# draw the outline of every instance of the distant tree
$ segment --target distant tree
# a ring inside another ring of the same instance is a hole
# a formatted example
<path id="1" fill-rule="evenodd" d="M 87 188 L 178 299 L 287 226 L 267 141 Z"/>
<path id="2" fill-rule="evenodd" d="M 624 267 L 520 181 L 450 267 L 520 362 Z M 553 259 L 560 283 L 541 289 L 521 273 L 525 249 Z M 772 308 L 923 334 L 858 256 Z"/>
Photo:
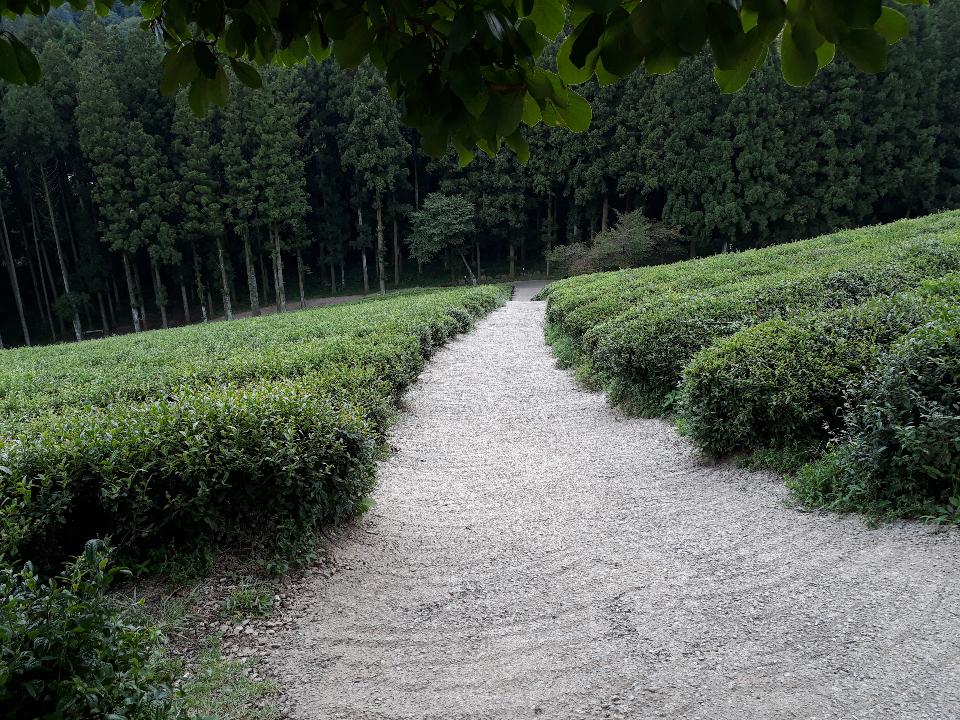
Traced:
<path id="1" fill-rule="evenodd" d="M 448 248 L 459 254 L 468 272 L 471 282 L 476 283 L 476 278 L 464 252 L 465 245 L 476 231 L 474 207 L 465 197 L 436 192 L 426 196 L 420 210 L 413 213 L 413 228 L 411 234 L 406 239 L 413 257 L 424 262 L 428 262 Z"/>
<path id="2" fill-rule="evenodd" d="M 284 248 L 297 250 L 298 276 L 302 297 L 303 281 L 301 249 L 304 236 L 304 218 L 308 212 L 305 169 L 299 126 L 304 109 L 295 88 L 296 75 L 275 72 L 267 75 L 267 106 L 259 117 L 256 127 L 258 146 L 251 161 L 251 169 L 259 190 L 256 212 L 260 222 L 266 227 L 272 248 L 277 307 L 278 311 L 286 311 L 286 301 L 282 254 Z"/>
<path id="3" fill-rule="evenodd" d="M 213 134 L 217 116 L 198 122 L 190 115 L 185 98 L 181 97 L 177 107 L 173 128 L 172 150 L 176 164 L 180 170 L 176 188 L 180 217 L 178 232 L 181 240 L 191 255 L 194 282 L 203 322 L 209 321 L 201 257 L 209 249 L 215 249 L 225 318 L 229 320 L 233 318 L 233 306 L 224 258 L 224 205 L 228 206 L 225 215 L 236 224 L 241 222 L 241 209 L 253 202 L 244 200 L 240 181 L 225 186 L 221 179 L 220 160 L 229 168 L 234 158 L 234 146 L 225 140 L 222 146 L 218 145 Z M 228 135 L 236 140 L 239 134 Z"/>
<path id="4" fill-rule="evenodd" d="M 352 90 L 343 101 L 344 122 L 341 141 L 341 158 L 344 168 L 353 172 L 359 190 L 367 197 L 371 197 L 376 218 L 376 255 L 380 294 L 385 293 L 385 247 L 383 221 L 384 199 L 386 195 L 395 191 L 407 174 L 407 161 L 412 151 L 401 131 L 400 118 L 396 106 L 390 99 L 380 74 L 369 65 L 361 65 L 352 76 Z M 358 214 L 363 212 L 358 204 Z M 362 214 L 358 221 L 362 224 Z"/>
<path id="5" fill-rule="evenodd" d="M 23 298 L 21 294 L 16 264 L 12 248 L 12 244 L 3 205 L 5 201 L 5 196 L 9 190 L 9 184 L 2 168 L 0 168 L 0 244 L 3 244 L 0 248 L 2 259 L 7 268 L 23 336 L 25 345 L 30 346 L 31 340 L 27 323 Z"/>
<path id="6" fill-rule="evenodd" d="M 57 86 L 64 79 L 51 72 L 42 83 L 31 86 L 11 87 L 2 100 L 2 120 L 4 128 L 4 140 L 11 154 L 20 158 L 26 183 L 25 192 L 29 194 L 32 203 L 34 190 L 38 191 L 47 215 L 64 292 L 55 303 L 59 311 L 71 319 L 76 340 L 82 340 L 82 329 L 79 313 L 82 297 L 71 285 L 64 240 L 61 236 L 60 220 L 54 206 L 54 189 L 57 185 L 58 164 L 69 143 L 69 127 L 58 114 L 58 106 L 55 102 Z M 47 42 L 40 56 L 42 62 L 53 70 L 61 65 L 62 52 L 55 44 Z"/>

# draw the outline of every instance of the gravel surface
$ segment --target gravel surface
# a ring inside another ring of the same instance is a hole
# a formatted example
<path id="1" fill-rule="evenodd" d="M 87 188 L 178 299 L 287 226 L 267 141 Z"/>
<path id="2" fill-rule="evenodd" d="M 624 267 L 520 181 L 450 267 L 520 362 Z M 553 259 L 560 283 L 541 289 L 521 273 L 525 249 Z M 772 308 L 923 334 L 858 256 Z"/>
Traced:
<path id="1" fill-rule="evenodd" d="M 307 576 L 288 613 L 295 625 L 284 632 L 270 660 L 287 691 L 291 716 L 304 719 L 615 718 L 959 718 L 960 709 L 960 537 L 907 524 L 868 529 L 860 519 L 789 510 L 780 479 L 711 463 L 700 457 L 664 422 L 625 417 L 607 405 L 603 396 L 578 389 L 569 372 L 557 369 L 543 338 L 544 305 L 530 300 L 536 287 L 520 286 L 513 301 L 437 354 L 405 400 L 405 410 L 393 431 L 394 454 L 381 464 L 376 506 L 363 521 L 333 537 L 334 563 Z"/>

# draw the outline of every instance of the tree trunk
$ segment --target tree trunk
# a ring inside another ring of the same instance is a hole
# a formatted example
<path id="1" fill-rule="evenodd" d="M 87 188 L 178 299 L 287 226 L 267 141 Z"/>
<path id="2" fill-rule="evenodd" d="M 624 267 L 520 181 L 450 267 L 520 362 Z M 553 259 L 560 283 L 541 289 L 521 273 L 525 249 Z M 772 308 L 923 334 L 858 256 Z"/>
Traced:
<path id="1" fill-rule="evenodd" d="M 193 253 L 193 258 L 194 272 L 198 301 L 200 305 L 202 323 L 207 323 L 209 319 L 208 314 L 208 304 L 206 296 L 207 294 L 203 282 L 199 259 L 195 242 L 192 247 Z M 212 312 L 212 306 L 210 308 Z"/>
<path id="2" fill-rule="evenodd" d="M 261 314 L 256 274 L 254 267 L 248 228 L 244 228 L 242 232 L 247 279 L 248 284 L 251 313 L 254 317 L 259 317 Z"/>
<path id="3" fill-rule="evenodd" d="M 51 318 L 51 328 L 52 326 L 54 314 L 53 309 L 53 305 L 56 301 L 57 293 L 57 288 L 54 279 L 48 254 L 45 245 L 40 244 L 39 249 L 42 259 L 42 268 L 45 268 L 46 274 L 46 285 L 49 289 L 48 312 Z M 57 314 L 56 319 L 61 335 L 64 329 L 62 318 Z M 59 339 L 57 333 L 53 333 L 55 339 Z"/>
<path id="4" fill-rule="evenodd" d="M 88 327 L 93 327 L 93 322 L 91 313 L 91 309 L 89 303 L 85 303 L 83 307 L 85 324 Z"/>
<path id="5" fill-rule="evenodd" d="M 417 260 L 417 276 L 419 279 L 422 275 L 422 260 L 418 259 Z"/>
<path id="6" fill-rule="evenodd" d="M 363 275 L 363 279 L 364 295 L 369 294 L 369 282 L 367 260 L 365 250 L 365 248 L 361 248 L 362 265 Z"/>
<path id="7" fill-rule="evenodd" d="M 283 272 L 283 265 L 280 242 L 280 236 L 279 232 L 275 227 L 271 226 L 271 233 L 273 237 L 274 251 L 275 285 L 276 289 L 277 309 L 278 312 L 286 312 L 285 282 Z"/>
<path id="8" fill-rule="evenodd" d="M 260 257 L 260 276 L 263 281 L 263 296 L 265 302 L 270 296 L 270 277 L 267 273 L 267 265 L 263 260 L 263 254 Z"/>
<path id="9" fill-rule="evenodd" d="M 459 253 L 459 254 L 468 272 L 469 277 L 472 285 L 477 285 L 477 280 L 472 269 L 462 250 Z"/>
<path id="10" fill-rule="evenodd" d="M 181 270 L 179 277 L 179 282 L 181 294 L 181 298 L 183 309 L 184 324 L 191 324 L 191 316 L 187 288 Z"/>
<path id="11" fill-rule="evenodd" d="M 63 189 L 59 170 L 56 174 L 58 191 L 61 201 L 73 257 L 75 264 L 78 265 L 80 260 L 77 246 L 66 196 Z"/>
<path id="12" fill-rule="evenodd" d="M 69 296 L 71 292 L 69 285 L 69 279 L 63 254 L 55 215 L 52 203 L 45 171 L 41 168 L 40 175 L 41 173 L 42 184 L 47 205 L 58 259 L 62 276 L 65 293 Z M 78 342 L 82 340 L 83 336 L 79 315 L 76 309 L 74 309 L 72 321 L 75 337 Z"/>
<path id="13" fill-rule="evenodd" d="M 27 193 L 34 243 L 47 317 L 50 327 L 51 335 L 54 340 L 58 339 L 53 322 L 52 303 L 56 295 L 56 290 L 47 255 L 39 240 L 38 221 L 32 192 L 29 187 L 29 179 L 26 195 Z"/>
<path id="14" fill-rule="evenodd" d="M 2 204 L 0 204 L 0 229 L 1 233 L 0 240 L 3 245 L 3 250 L 21 326 L 25 345 L 30 347 L 31 341 L 25 315 L 24 306 L 13 257 L 12 248 Z"/>
<path id="15" fill-rule="evenodd" d="M 445 250 L 445 260 L 446 266 L 449 271 L 450 275 L 450 281 L 452 285 L 456 282 L 455 277 L 455 271 L 453 259 L 453 253 L 452 249 L 448 246 Z M 462 251 L 461 256 L 462 258 Z"/>
<path id="16" fill-rule="evenodd" d="M 155 297 L 155 301 L 161 313 L 161 323 L 164 330 L 169 328 L 166 308 L 167 300 L 166 291 L 159 274 L 159 267 L 157 262 L 151 258 L 151 267 Z"/>
<path id="17" fill-rule="evenodd" d="M 34 292 L 35 303 L 40 313 L 41 321 L 46 320 L 46 314 L 44 308 L 44 299 L 41 295 L 40 280 L 39 282 L 37 272 L 26 237 L 25 229 L 21 225 L 25 246 L 26 257 L 29 271 Z"/>
<path id="18" fill-rule="evenodd" d="M 383 230 L 382 213 L 382 205 L 379 190 L 376 194 L 375 206 L 377 221 L 377 244 L 376 248 L 379 291 L 380 295 L 385 295 L 385 246 Z"/>
<path id="19" fill-rule="evenodd" d="M 341 258 L 340 263 L 340 281 L 341 279 L 340 285 L 342 292 L 345 288 L 345 260 Z"/>
<path id="20" fill-rule="evenodd" d="M 110 325 L 107 318 L 106 309 L 104 301 L 103 292 L 99 291 L 96 294 L 101 320 L 103 337 L 109 337 L 110 333 Z"/>
<path id="21" fill-rule="evenodd" d="M 148 320 L 145 305 L 145 301 L 137 265 L 134 257 L 131 256 L 131 266 L 136 297 L 140 311 L 142 329 L 148 330 Z"/>
<path id="22" fill-rule="evenodd" d="M 601 231 L 606 231 L 608 227 L 609 209 L 609 199 L 607 194 L 604 194 L 602 201 L 601 224 Z"/>
<path id="23" fill-rule="evenodd" d="M 306 308 L 305 300 L 304 279 L 305 272 L 301 249 L 299 247 L 296 252 L 298 276 L 299 302 L 299 307 L 301 310 Z"/>
<path id="24" fill-rule="evenodd" d="M 419 210 L 419 182 L 418 163 L 415 151 L 414 153 L 413 159 L 414 163 L 414 210 Z"/>
<path id="25" fill-rule="evenodd" d="M 233 319 L 232 299 L 230 292 L 228 279 L 225 262 L 222 236 L 217 236 L 217 248 L 218 264 L 220 272 L 221 286 L 225 319 L 229 321 Z"/>
<path id="26" fill-rule="evenodd" d="M 214 310 L 213 312 L 214 305 L 213 301 L 212 292 L 208 286 L 205 291 L 206 295 L 206 303 L 209 310 L 209 315 L 211 319 L 214 317 Z"/>
<path id="27" fill-rule="evenodd" d="M 112 330 L 112 327 L 116 326 L 116 319 L 114 303 L 112 294 L 108 289 L 105 293 L 106 296 L 107 306 L 110 321 L 109 326 Z M 111 281 L 112 284 L 112 278 Z"/>
<path id="28" fill-rule="evenodd" d="M 330 276 L 331 290 L 331 295 L 335 295 L 337 291 L 336 279 L 335 266 L 332 261 L 329 265 Z"/>
<path id="29" fill-rule="evenodd" d="M 476 277 L 477 282 L 482 276 L 481 264 L 480 259 L 480 249 L 478 241 L 475 245 L 475 253 L 477 270 Z M 476 284 L 476 282 L 473 283 Z"/>
<path id="30" fill-rule="evenodd" d="M 394 285 L 397 289 L 400 285 L 401 267 L 401 255 L 399 241 L 398 222 L 396 217 L 394 215 L 393 222 L 393 243 L 394 265 Z"/>
<path id="31" fill-rule="evenodd" d="M 128 289 L 134 332 L 138 333 L 141 332 L 141 326 L 138 303 L 137 303 L 135 287 L 132 273 L 130 256 L 128 251 L 123 251 L 122 256 L 126 281 Z"/>
<path id="32" fill-rule="evenodd" d="M 513 280 L 515 276 L 515 248 L 513 242 L 510 242 L 509 247 L 509 278 Z"/>

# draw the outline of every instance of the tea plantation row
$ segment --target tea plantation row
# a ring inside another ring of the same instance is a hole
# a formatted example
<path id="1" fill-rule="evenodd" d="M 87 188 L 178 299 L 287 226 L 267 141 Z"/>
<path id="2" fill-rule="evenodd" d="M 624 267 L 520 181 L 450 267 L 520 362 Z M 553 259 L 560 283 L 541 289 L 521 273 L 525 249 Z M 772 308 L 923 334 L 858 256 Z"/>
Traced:
<path id="1" fill-rule="evenodd" d="M 715 455 L 774 450 L 819 455 L 826 445 L 827 456 L 803 468 L 789 482 L 799 498 L 809 504 L 870 513 L 912 515 L 936 512 L 960 494 L 960 273 L 960 213 L 951 212 L 774 247 L 663 266 L 569 278 L 547 287 L 549 331 L 558 354 L 577 365 L 581 377 L 608 391 L 614 401 L 641 415 L 676 415 L 680 426 L 701 448 Z"/>
<path id="2" fill-rule="evenodd" d="M 141 558 L 157 550 L 294 531 L 355 513 L 371 487 L 374 465 L 399 392 L 418 375 L 427 356 L 439 345 L 506 300 L 507 288 L 486 287 L 401 294 L 382 299 L 279 316 L 140 334 L 87 343 L 1 352 L 0 359 L 0 553 L 10 560 L 29 560 L 52 569 L 90 538 L 109 535 L 127 559 Z"/>

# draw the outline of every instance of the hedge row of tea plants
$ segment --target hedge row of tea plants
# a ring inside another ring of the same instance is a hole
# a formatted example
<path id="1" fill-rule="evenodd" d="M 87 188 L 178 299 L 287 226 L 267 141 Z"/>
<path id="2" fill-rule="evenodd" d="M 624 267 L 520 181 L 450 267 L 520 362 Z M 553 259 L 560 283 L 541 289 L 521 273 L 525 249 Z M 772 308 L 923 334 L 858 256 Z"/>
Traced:
<path id="1" fill-rule="evenodd" d="M 353 304 L 284 315 L 155 332 L 72 345 L 0 352 L 0 547 L 6 558 L 53 567 L 90 538 L 109 536 L 127 561 L 160 550 L 178 549 L 254 535 L 265 536 L 347 516 L 362 507 L 372 481 L 373 468 L 399 392 L 416 377 L 432 350 L 504 301 L 509 289 L 490 287 L 408 293 Z"/>
<path id="2" fill-rule="evenodd" d="M 876 367 L 848 390 L 843 429 L 824 458 L 804 467 L 788 483 L 798 498 L 808 504 L 844 511 L 864 510 L 878 516 L 928 516 L 939 521 L 960 522 L 960 305 L 943 306 L 936 316 L 896 342 L 880 357 Z"/>
<path id="3" fill-rule="evenodd" d="M 717 456 L 739 451 L 825 440 L 842 425 L 845 391 L 875 368 L 884 350 L 909 332 L 930 322 L 960 302 L 960 275 L 954 274 L 940 281 L 928 281 L 920 290 L 876 298 L 851 307 L 769 320 L 721 339 L 696 354 L 684 370 L 679 414 L 685 419 L 684 428 L 697 444 Z"/>
<path id="4" fill-rule="evenodd" d="M 714 454 L 821 445 L 833 438 L 833 446 L 862 447 L 853 441 L 866 433 L 861 415 L 880 411 L 861 406 L 868 388 L 877 387 L 875 375 L 900 364 L 905 338 L 921 337 L 932 323 L 943 323 L 960 301 L 960 257 L 960 213 L 950 212 L 888 225 L 859 229 L 776 247 L 663 266 L 571 278 L 550 285 L 546 291 L 551 338 L 560 338 L 564 357 L 575 362 L 582 376 L 608 391 L 614 401 L 635 412 L 648 415 L 672 414 L 697 445 Z M 938 433 L 915 431 L 916 444 L 899 439 L 912 460 L 873 459 L 888 472 L 911 475 L 910 487 L 918 486 L 920 474 L 951 476 L 951 482 L 927 482 L 927 500 L 942 500 L 957 484 L 957 450 L 944 450 L 949 458 L 921 460 L 918 454 Z M 833 472 L 818 466 L 819 491 L 802 494 L 807 501 L 841 507 L 836 498 L 865 476 L 835 469 L 867 462 L 850 449 L 831 453 Z M 874 439 L 874 446 L 890 453 L 890 438 Z M 844 507 L 866 506 L 862 495 Z"/>

